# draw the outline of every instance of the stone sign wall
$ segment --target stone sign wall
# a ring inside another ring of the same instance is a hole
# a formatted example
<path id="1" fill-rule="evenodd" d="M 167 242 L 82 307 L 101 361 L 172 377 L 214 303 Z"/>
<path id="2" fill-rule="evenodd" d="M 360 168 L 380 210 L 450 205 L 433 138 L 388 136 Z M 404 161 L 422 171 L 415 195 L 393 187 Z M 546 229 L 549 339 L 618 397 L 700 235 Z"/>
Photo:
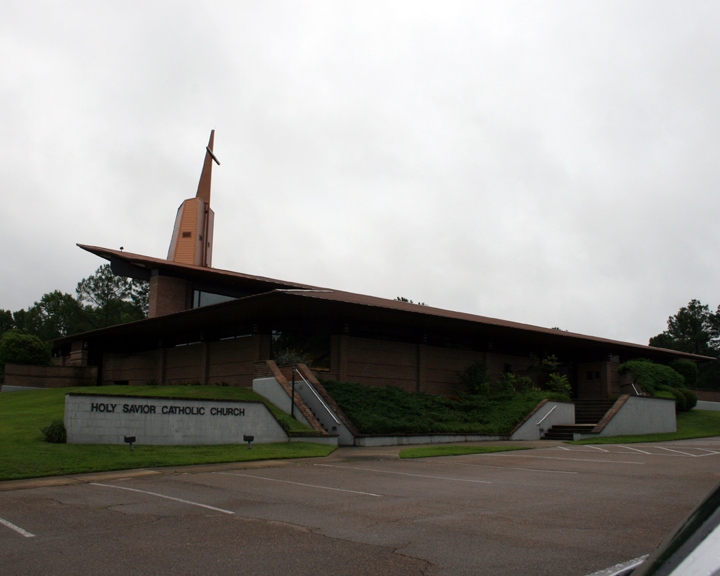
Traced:
<path id="1" fill-rule="evenodd" d="M 113 396 L 72 393 L 65 396 L 65 423 L 68 443 L 113 444 L 123 444 L 125 436 L 135 436 L 137 445 L 190 445 L 243 443 L 243 435 L 253 435 L 257 443 L 283 442 L 288 440 L 288 435 L 266 406 L 260 402 L 246 402 L 127 396 Z"/>

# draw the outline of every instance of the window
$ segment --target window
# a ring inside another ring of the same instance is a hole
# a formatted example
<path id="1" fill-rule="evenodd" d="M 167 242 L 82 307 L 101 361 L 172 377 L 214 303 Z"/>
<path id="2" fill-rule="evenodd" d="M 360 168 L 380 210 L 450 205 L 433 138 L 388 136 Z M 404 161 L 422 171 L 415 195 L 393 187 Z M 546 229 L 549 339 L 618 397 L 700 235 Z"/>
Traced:
<path id="1" fill-rule="evenodd" d="M 182 237 L 185 238 L 190 238 L 191 236 L 191 232 L 187 231 L 183 231 L 185 232 L 182 232 Z"/>

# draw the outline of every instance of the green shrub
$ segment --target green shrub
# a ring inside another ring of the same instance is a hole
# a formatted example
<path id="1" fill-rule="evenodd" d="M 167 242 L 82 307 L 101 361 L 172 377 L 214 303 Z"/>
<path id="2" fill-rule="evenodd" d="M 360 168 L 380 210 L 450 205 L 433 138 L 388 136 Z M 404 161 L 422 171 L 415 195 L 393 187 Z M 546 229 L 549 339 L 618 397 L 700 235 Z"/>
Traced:
<path id="1" fill-rule="evenodd" d="M 711 390 L 720 390 L 720 360 L 715 360 L 711 362 L 704 362 L 698 366 L 699 376 L 696 386 L 698 389 Z"/>
<path id="2" fill-rule="evenodd" d="M 44 436 L 44 441 L 52 443 L 66 443 L 67 437 L 67 433 L 62 419 L 54 419 L 50 424 L 43 428 L 41 428 L 41 431 Z"/>
<path id="3" fill-rule="evenodd" d="M 684 394 L 679 390 L 671 386 L 664 385 L 662 388 L 663 391 L 669 392 L 675 397 L 676 405 L 676 412 L 683 412 L 688 410 L 687 405 L 687 400 Z"/>
<path id="4" fill-rule="evenodd" d="M 618 372 L 622 374 L 628 372 L 632 373 L 634 382 L 640 385 L 644 391 L 654 395 L 657 391 L 661 390 L 663 386 L 669 386 L 676 389 L 685 387 L 684 380 L 680 374 L 668 366 L 653 363 L 651 360 L 639 359 L 626 362 L 618 368 Z"/>
<path id="5" fill-rule="evenodd" d="M 487 376 L 487 372 L 485 363 L 478 361 L 471 364 L 458 374 L 459 380 L 466 388 L 470 394 L 487 394 L 489 391 L 489 380 Z"/>
<path id="6" fill-rule="evenodd" d="M 553 373 L 548 376 L 548 379 L 546 385 L 546 389 L 552 392 L 560 393 L 561 394 L 570 395 L 571 391 L 571 387 L 568 379 L 566 375 L 562 375 L 558 373 Z"/>
<path id="7" fill-rule="evenodd" d="M 675 395 L 667 391 L 659 391 L 653 396 L 660 398 L 669 399 L 674 401 L 676 400 Z"/>
<path id="8" fill-rule="evenodd" d="M 699 369 L 696 363 L 690 360 L 684 359 L 675 359 L 668 366 L 683 376 L 684 380 L 685 386 L 689 388 L 694 388 L 697 386 L 699 375 Z"/>
<path id="9" fill-rule="evenodd" d="M 5 332 L 0 340 L 0 369 L 4 369 L 5 363 L 9 363 L 35 365 L 50 365 L 52 356 L 49 345 L 41 341 L 38 337 L 22 333 L 18 330 L 13 330 Z"/>
<path id="10" fill-rule="evenodd" d="M 422 393 L 404 391 L 396 387 L 376 387 L 353 383 L 330 381 L 323 381 L 323 385 L 362 434 L 372 434 L 476 433 L 492 435 L 509 433 L 544 397 L 568 402 L 568 396 L 538 391 L 517 393 L 513 390 L 491 390 L 486 394 L 463 394 L 454 399 Z"/>
<path id="11" fill-rule="evenodd" d="M 686 401 L 686 410 L 692 410 L 697 404 L 698 399 L 696 394 L 690 390 L 686 388 L 681 388 L 677 390 L 682 393 L 685 397 Z"/>

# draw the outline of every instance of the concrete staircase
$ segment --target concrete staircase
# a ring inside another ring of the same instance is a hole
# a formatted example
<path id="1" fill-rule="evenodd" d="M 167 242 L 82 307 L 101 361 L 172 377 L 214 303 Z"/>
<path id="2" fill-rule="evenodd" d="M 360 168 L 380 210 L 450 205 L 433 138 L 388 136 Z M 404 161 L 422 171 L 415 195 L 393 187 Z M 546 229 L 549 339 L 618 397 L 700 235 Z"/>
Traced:
<path id="1" fill-rule="evenodd" d="M 615 403 L 615 400 L 609 399 L 579 399 L 572 402 L 575 404 L 575 425 L 554 425 L 543 434 L 543 439 L 554 440 L 574 440 L 574 434 L 590 433 Z"/>

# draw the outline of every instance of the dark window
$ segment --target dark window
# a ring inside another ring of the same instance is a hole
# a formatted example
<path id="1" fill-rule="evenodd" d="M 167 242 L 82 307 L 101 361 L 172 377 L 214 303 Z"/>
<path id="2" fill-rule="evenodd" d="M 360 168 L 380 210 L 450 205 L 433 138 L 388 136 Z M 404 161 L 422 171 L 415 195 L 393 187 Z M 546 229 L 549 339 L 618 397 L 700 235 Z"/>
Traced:
<path id="1" fill-rule="evenodd" d="M 595 373 L 595 379 L 600 379 L 600 373 L 601 372 L 597 371 Z"/>
<path id="2" fill-rule="evenodd" d="M 588 371 L 586 377 L 587 375 L 587 380 L 593 380 L 593 373 L 592 371 Z"/>
<path id="3" fill-rule="evenodd" d="M 190 238 L 191 236 L 191 232 L 187 231 L 186 232 L 182 232 L 182 237 L 185 238 Z"/>

